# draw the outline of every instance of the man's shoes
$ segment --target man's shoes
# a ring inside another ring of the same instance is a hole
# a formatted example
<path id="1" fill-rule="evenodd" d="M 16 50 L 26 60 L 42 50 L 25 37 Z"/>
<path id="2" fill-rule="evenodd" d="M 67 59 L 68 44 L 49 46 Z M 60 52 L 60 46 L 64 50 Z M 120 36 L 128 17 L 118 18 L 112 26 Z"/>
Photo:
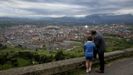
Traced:
<path id="1" fill-rule="evenodd" d="M 96 70 L 97 73 L 104 73 L 104 71 L 100 70 Z"/>

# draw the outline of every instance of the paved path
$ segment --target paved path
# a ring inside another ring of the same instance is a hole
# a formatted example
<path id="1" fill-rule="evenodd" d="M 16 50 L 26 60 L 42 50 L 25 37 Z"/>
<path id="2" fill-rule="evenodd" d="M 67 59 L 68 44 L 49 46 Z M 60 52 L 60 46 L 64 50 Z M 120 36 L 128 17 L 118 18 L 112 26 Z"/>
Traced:
<path id="1" fill-rule="evenodd" d="M 104 74 L 101 74 L 97 73 L 93 70 L 90 74 L 85 74 L 87 73 L 83 74 L 80 75 L 133 75 L 133 57 L 131 58 L 127 58 L 115 61 L 105 66 L 107 67 L 104 69 L 106 69 Z"/>

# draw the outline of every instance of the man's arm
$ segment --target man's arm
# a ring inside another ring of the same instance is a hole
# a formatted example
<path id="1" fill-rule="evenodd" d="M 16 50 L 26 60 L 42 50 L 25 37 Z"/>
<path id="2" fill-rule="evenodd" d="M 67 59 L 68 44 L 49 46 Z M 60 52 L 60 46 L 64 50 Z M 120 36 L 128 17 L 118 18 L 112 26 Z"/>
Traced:
<path id="1" fill-rule="evenodd" d="M 93 48 L 94 59 L 96 59 L 97 52 L 96 49 L 96 45 L 94 43 Z"/>
<path id="2" fill-rule="evenodd" d="M 96 47 L 99 47 L 100 43 L 100 39 L 101 41 L 100 37 L 96 36 L 98 37 L 95 37 L 94 42 Z"/>

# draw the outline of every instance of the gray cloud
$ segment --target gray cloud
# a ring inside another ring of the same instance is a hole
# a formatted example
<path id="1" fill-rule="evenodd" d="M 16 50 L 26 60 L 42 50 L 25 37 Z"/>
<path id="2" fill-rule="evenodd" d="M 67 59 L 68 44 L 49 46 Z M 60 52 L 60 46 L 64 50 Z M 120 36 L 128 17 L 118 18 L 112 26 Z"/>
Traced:
<path id="1" fill-rule="evenodd" d="M 99 14 L 129 14 L 133 14 L 133 0 L 98 0 L 100 1 L 96 0 L 65 0 L 0 0 L 0 1 L 2 4 L 0 6 L 0 16 L 21 16 L 19 15 L 28 16 L 40 15 L 44 16 L 49 15 L 54 15 L 58 16 L 62 15 L 67 16 L 84 15 Z"/>

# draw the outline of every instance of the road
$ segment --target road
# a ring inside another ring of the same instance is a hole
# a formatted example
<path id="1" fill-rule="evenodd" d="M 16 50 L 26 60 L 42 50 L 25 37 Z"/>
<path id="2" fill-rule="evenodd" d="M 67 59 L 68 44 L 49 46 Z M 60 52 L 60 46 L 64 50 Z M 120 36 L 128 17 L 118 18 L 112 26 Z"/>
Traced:
<path id="1" fill-rule="evenodd" d="M 112 62 L 112 63 L 106 65 L 105 72 L 106 73 L 102 74 L 96 73 L 94 69 L 93 70 L 90 74 L 85 74 L 87 73 L 81 74 L 79 75 L 133 75 L 133 57 L 131 58 L 126 58 Z"/>

